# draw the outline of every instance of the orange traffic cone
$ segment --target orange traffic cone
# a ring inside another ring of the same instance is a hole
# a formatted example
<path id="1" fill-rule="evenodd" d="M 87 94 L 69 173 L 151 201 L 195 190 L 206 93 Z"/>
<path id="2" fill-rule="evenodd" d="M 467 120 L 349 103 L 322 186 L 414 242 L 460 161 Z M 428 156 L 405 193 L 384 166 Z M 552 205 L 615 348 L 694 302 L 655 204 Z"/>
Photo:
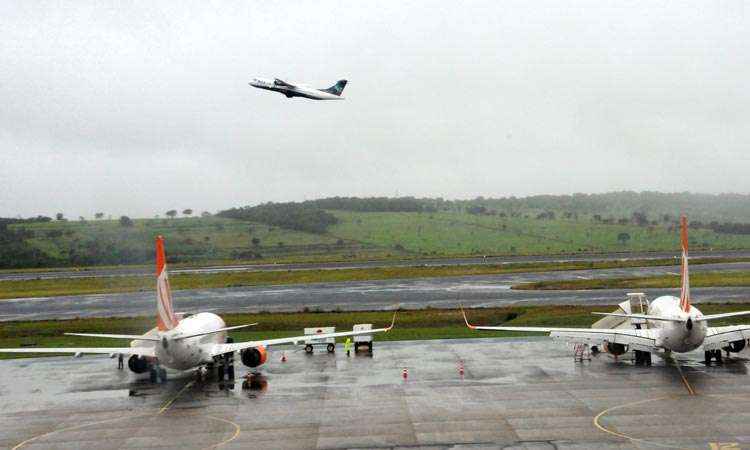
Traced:
<path id="1" fill-rule="evenodd" d="M 408 377 L 408 368 L 404 367 L 406 368 L 403 369 L 402 376 L 405 381 Z"/>
<path id="2" fill-rule="evenodd" d="M 458 370 L 461 377 L 465 376 L 464 375 L 464 365 L 463 361 L 459 361 L 459 365 Z"/>

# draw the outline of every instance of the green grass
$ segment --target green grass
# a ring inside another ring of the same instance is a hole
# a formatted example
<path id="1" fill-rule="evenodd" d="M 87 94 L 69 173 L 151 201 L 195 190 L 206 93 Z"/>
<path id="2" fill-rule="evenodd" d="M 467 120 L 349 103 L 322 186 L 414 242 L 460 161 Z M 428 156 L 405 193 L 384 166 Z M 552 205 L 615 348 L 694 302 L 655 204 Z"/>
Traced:
<path id="1" fill-rule="evenodd" d="M 127 345 L 127 341 L 81 337 L 63 336 L 67 332 L 134 334 L 143 333 L 154 326 L 154 318 L 139 317 L 135 318 L 94 318 L 52 321 L 3 322 L 0 326 L 0 348 L 77 346 L 88 347 Z M 339 331 L 351 329 L 352 325 L 358 323 L 371 323 L 376 327 L 384 327 L 390 324 L 393 312 L 384 311 L 364 312 L 333 312 L 230 314 L 223 317 L 229 326 L 259 322 L 251 331 L 232 331 L 231 335 L 237 342 L 300 335 L 304 327 L 336 326 Z M 399 311 L 394 330 L 376 335 L 377 341 L 496 337 L 514 337 L 528 335 L 538 335 L 539 333 L 482 332 L 470 330 L 464 324 L 459 310 L 425 309 L 417 310 Z M 590 314 L 594 311 L 612 311 L 614 306 L 594 306 L 563 305 L 559 306 L 487 308 L 466 310 L 471 322 L 478 325 L 543 326 L 587 327 L 600 318 Z M 750 309 L 750 303 L 740 304 L 700 304 L 700 310 L 706 314 L 737 311 Z M 716 326 L 743 323 L 743 317 L 711 322 Z M 40 356 L 36 355 L 0 354 L 0 359 Z"/>
<path id="2" fill-rule="evenodd" d="M 394 249 L 400 248 L 413 255 L 434 256 L 501 254 L 505 255 L 556 254 L 591 252 L 676 251 L 679 247 L 679 232 L 664 225 L 641 227 L 633 225 L 608 225 L 594 222 L 588 217 L 572 219 L 538 220 L 532 217 L 502 218 L 498 216 L 483 216 L 452 212 L 426 213 L 370 213 L 331 211 L 341 222 L 330 229 L 331 234 L 348 239 L 355 239 L 363 243 Z M 750 236 L 719 234 L 709 230 L 695 229 L 690 232 L 691 249 L 723 249 L 746 248 L 750 245 Z M 631 238 L 625 243 L 620 243 L 617 238 L 620 233 L 627 233 Z"/>
<path id="3" fill-rule="evenodd" d="M 675 263 L 675 259 L 655 259 L 649 260 L 574 261 L 561 263 L 547 262 L 514 263 L 491 265 L 427 266 L 320 270 L 273 271 L 257 272 L 235 272 L 176 274 L 170 277 L 171 285 L 174 290 L 267 285 L 278 285 L 323 282 L 335 282 L 438 277 L 501 274 L 527 272 L 614 268 L 671 265 Z M 0 299 L 55 296 L 148 291 L 154 289 L 154 278 L 150 276 L 120 276 L 116 277 L 45 279 L 0 281 Z M 696 258 L 692 264 L 703 264 L 719 262 L 739 261 L 743 259 Z"/>
<path id="4" fill-rule="evenodd" d="M 650 277 L 610 278 L 585 280 L 581 279 L 537 282 L 514 285 L 511 289 L 526 290 L 573 290 L 606 289 L 655 288 L 678 288 L 682 284 L 679 275 L 662 275 Z M 690 283 L 692 287 L 712 287 L 716 286 L 727 287 L 750 286 L 750 271 L 732 271 L 730 272 L 699 272 L 691 274 Z"/>
<path id="5" fill-rule="evenodd" d="M 97 256 L 97 267 L 124 262 L 148 265 L 152 257 L 154 236 L 165 235 L 170 262 L 185 265 L 228 264 L 243 262 L 308 262 L 377 259 L 490 255 L 529 255 L 570 254 L 590 252 L 676 251 L 680 248 L 678 232 L 664 224 L 642 227 L 631 225 L 607 225 L 595 222 L 588 216 L 572 219 L 536 220 L 533 212 L 516 217 L 482 216 L 458 212 L 414 213 L 378 213 L 331 211 L 340 221 L 324 234 L 317 234 L 288 230 L 277 227 L 217 217 L 165 219 L 136 219 L 133 227 L 121 227 L 117 220 L 62 221 L 10 225 L 11 230 L 23 228 L 35 234 L 25 242 L 50 257 L 58 259 L 60 266 L 74 266 L 76 261 L 88 261 L 87 257 Z M 703 229 L 693 229 L 690 234 L 691 249 L 750 249 L 750 235 L 719 234 Z M 626 233 L 631 237 L 625 244 L 617 240 L 620 233 Z M 257 246 L 252 243 L 253 237 L 261 240 Z M 49 233 L 59 231 L 62 235 L 54 237 Z"/>

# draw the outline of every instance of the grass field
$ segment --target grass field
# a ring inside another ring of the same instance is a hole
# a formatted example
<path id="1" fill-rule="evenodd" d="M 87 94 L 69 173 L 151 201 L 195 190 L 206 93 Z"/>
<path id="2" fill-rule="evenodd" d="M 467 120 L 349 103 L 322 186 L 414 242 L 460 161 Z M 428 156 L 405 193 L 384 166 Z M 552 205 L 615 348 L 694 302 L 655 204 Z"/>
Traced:
<path id="1" fill-rule="evenodd" d="M 587 216 L 576 219 L 537 219 L 532 215 L 509 217 L 474 215 L 462 212 L 410 213 L 379 213 L 331 211 L 340 222 L 330 227 L 327 233 L 315 234 L 219 217 L 203 217 L 168 219 L 135 219 L 133 227 L 121 227 L 117 220 L 55 221 L 47 223 L 15 224 L 9 227 L 15 230 L 22 228 L 34 235 L 24 241 L 37 250 L 58 261 L 57 266 L 86 266 L 85 261 L 96 260 L 98 265 L 117 264 L 145 264 L 151 262 L 154 236 L 163 234 L 167 241 L 167 251 L 170 262 L 185 265 L 260 262 L 336 261 L 373 259 L 493 255 L 568 254 L 590 252 L 675 251 L 679 249 L 678 232 L 664 224 L 644 227 L 597 223 Z M 750 235 L 719 234 L 703 229 L 694 229 L 690 233 L 691 249 L 750 249 Z M 628 240 L 617 240 L 621 233 L 628 234 Z"/>
<path id="2" fill-rule="evenodd" d="M 391 267 L 353 269 L 276 271 L 256 272 L 230 272 L 178 274 L 170 276 L 171 285 L 174 290 L 266 285 L 277 285 L 322 282 L 334 282 L 418 278 L 498 274 L 529 272 L 632 267 L 661 266 L 676 264 L 674 259 L 575 261 L 559 263 L 538 262 L 485 265 Z M 0 299 L 112 293 L 147 291 L 154 289 L 154 278 L 150 276 L 118 276 L 114 277 L 44 279 L 0 282 Z M 691 264 L 704 264 L 718 262 L 742 261 L 743 259 L 734 259 L 696 258 Z"/>
<path id="3" fill-rule="evenodd" d="M 650 277 L 590 279 L 591 280 L 578 279 L 554 281 L 546 281 L 514 285 L 511 289 L 524 290 L 575 290 L 600 289 L 660 288 L 678 288 L 682 284 L 679 275 L 662 275 Z M 720 286 L 725 287 L 750 286 L 750 271 L 732 271 L 730 272 L 698 272 L 690 275 L 690 285 L 694 287 L 705 287 Z"/>
<path id="4" fill-rule="evenodd" d="M 87 347 L 125 345 L 122 341 L 83 337 L 63 336 L 67 332 L 134 334 L 143 333 L 154 326 L 154 318 L 100 318 L 48 321 L 7 322 L 0 324 L 0 348 L 28 347 L 83 346 Z M 390 324 L 393 312 L 385 311 L 371 312 L 356 312 L 231 314 L 223 316 L 229 326 L 259 322 L 251 331 L 232 332 L 231 336 L 237 341 L 293 336 L 301 334 L 304 327 L 336 326 L 338 331 L 347 330 L 357 323 L 371 323 L 376 327 L 384 327 Z M 399 340 L 498 337 L 520 336 L 511 332 L 478 332 L 466 328 L 459 310 L 426 309 L 418 310 L 398 311 L 394 330 L 376 335 L 376 341 Z M 546 307 L 517 307 L 469 309 L 467 314 L 471 322 L 480 325 L 551 326 L 587 327 L 600 318 L 590 314 L 594 311 L 611 311 L 613 306 L 550 306 Z M 704 314 L 737 311 L 750 309 L 750 304 L 701 304 L 700 308 Z M 743 323 L 742 317 L 712 322 L 715 326 Z M 20 355 L 0 354 L 0 359 L 16 358 Z"/>

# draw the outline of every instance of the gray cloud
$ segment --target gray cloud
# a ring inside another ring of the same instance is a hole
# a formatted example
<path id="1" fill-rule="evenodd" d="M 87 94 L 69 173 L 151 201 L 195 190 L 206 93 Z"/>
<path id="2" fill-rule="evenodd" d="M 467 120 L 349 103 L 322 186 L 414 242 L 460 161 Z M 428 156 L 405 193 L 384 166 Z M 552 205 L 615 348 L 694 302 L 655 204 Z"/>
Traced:
<path id="1" fill-rule="evenodd" d="M 74 217 L 100 211 L 146 217 L 173 207 L 209 210 L 270 200 L 296 200 L 332 195 L 402 195 L 458 197 L 606 191 L 616 189 L 721 192 L 748 192 L 750 93 L 745 84 L 750 72 L 750 34 L 741 0 L 709 2 L 522 2 L 380 2 L 361 4 L 334 1 L 275 4 L 256 2 L 43 2 L 14 0 L 0 3 L 0 165 L 0 216 L 63 212 Z M 311 102 L 253 89 L 246 84 L 252 76 L 278 77 L 326 88 L 340 78 L 350 79 L 343 102 Z"/>

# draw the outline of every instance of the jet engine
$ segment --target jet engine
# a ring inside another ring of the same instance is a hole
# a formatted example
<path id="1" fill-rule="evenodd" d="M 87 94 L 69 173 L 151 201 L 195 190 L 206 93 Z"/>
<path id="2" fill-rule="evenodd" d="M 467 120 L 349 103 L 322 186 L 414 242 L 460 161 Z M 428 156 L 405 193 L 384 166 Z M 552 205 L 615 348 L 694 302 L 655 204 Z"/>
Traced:
<path id="1" fill-rule="evenodd" d="M 262 346 L 251 348 L 241 351 L 241 358 L 244 365 L 252 368 L 257 367 L 265 363 L 267 359 L 267 352 L 266 348 Z"/>
<path id="2" fill-rule="evenodd" d="M 133 372 L 139 374 L 147 372 L 150 368 L 150 364 L 145 357 L 133 355 L 128 359 L 128 368 Z"/>
<path id="3" fill-rule="evenodd" d="M 733 341 L 728 344 L 724 349 L 727 351 L 737 353 L 741 351 L 745 348 L 746 344 L 746 340 L 736 340 L 738 341 Z"/>
<path id="4" fill-rule="evenodd" d="M 603 350 L 615 356 L 619 356 L 623 354 L 627 351 L 628 347 L 626 345 L 619 343 L 613 343 L 605 342 L 603 346 Z"/>

